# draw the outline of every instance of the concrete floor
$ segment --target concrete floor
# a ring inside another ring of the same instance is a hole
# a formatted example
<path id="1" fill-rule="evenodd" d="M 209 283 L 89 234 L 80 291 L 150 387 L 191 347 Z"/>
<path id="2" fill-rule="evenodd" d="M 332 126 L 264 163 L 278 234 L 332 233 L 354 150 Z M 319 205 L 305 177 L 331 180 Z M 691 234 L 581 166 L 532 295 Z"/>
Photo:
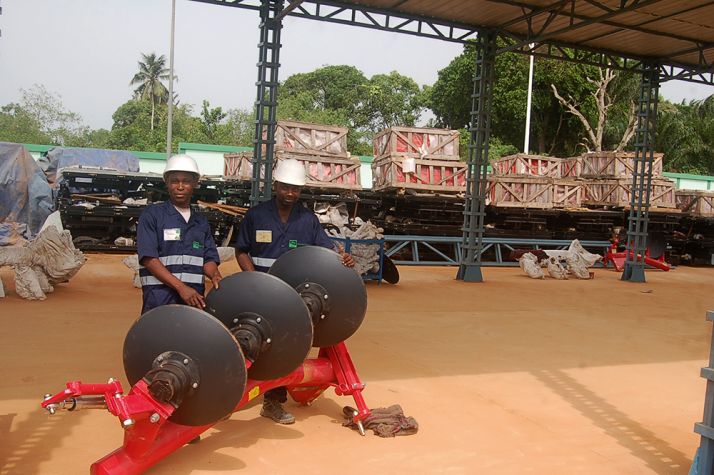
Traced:
<path id="1" fill-rule="evenodd" d="M 152 474 L 266 473 L 283 474 L 361 473 L 538 474 L 686 474 L 699 441 L 691 428 L 702 417 L 705 385 L 698 371 L 707 364 L 712 328 L 704 313 L 714 307 L 714 269 L 679 268 L 668 273 L 649 271 L 647 284 L 623 283 L 614 271 L 599 269 L 593 281 L 530 280 L 518 269 L 484 269 L 486 283 L 472 284 L 454 281 L 454 268 L 402 268 L 399 285 L 368 283 L 369 307 L 364 325 L 347 343 L 361 377 L 368 385 L 363 395 L 372 408 L 398 403 L 421 424 L 418 435 L 388 439 L 361 436 L 341 426 L 341 407 L 353 402 L 330 391 L 309 408 L 288 404 L 298 418 L 293 426 L 279 426 L 259 416 L 255 404 L 218 424 L 198 444 L 186 446 L 154 467 Z M 0 316 L 4 324 L 0 337 L 0 474 L 85 474 L 91 463 L 122 444 L 122 431 L 116 418 L 101 410 L 47 416 L 38 406 L 44 393 L 61 391 L 67 381 L 104 382 L 110 377 L 124 378 L 120 354 L 124 336 L 140 310 L 141 292 L 131 286 L 131 272 L 121 264 L 121 256 L 90 255 L 88 263 L 70 283 L 62 285 L 43 302 L 26 302 L 15 295 L 10 268 L 0 270 L 9 297 L 0 300 Z M 234 262 L 221 266 L 225 276 L 238 270 Z"/>

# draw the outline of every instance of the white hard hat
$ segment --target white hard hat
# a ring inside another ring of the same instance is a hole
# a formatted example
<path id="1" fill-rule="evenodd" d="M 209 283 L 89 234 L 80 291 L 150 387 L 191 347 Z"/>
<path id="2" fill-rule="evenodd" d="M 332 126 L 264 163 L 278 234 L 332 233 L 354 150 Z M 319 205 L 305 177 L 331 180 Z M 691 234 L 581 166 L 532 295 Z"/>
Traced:
<path id="1" fill-rule="evenodd" d="M 174 155 L 167 160 L 165 169 L 163 175 L 165 180 L 168 173 L 174 171 L 181 171 L 195 174 L 197 178 L 200 177 L 200 172 L 195 160 L 191 156 L 180 154 L 182 155 Z"/>
<path id="2" fill-rule="evenodd" d="M 273 177 L 275 181 L 291 185 L 300 186 L 304 186 L 306 182 L 305 169 L 303 164 L 299 161 L 295 159 L 285 159 L 280 161 L 279 161 L 274 172 Z"/>

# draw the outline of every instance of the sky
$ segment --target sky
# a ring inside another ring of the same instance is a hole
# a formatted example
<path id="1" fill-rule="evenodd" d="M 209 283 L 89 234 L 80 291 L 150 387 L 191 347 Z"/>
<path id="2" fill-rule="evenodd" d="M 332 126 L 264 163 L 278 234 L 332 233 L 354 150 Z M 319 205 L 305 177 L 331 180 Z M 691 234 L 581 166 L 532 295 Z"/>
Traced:
<path id="1" fill-rule="evenodd" d="M 113 111 L 132 96 L 129 81 L 136 72 L 141 53 L 165 54 L 168 63 L 170 40 L 171 0 L 0 0 L 0 106 L 19 101 L 22 89 L 29 89 L 34 84 L 42 84 L 51 92 L 59 95 L 66 109 L 80 114 L 85 124 L 93 128 L 111 128 Z M 259 17 L 256 11 L 177 0 L 175 55 L 175 70 L 179 80 L 174 87 L 182 104 L 194 104 L 196 112 L 205 98 L 215 107 L 251 109 L 255 99 L 257 71 Z M 357 67 L 367 76 L 395 71 L 412 78 L 420 85 L 434 84 L 439 70 L 461 53 L 462 45 L 438 40 L 289 17 L 283 22 L 280 77 L 282 81 L 293 74 L 312 71 L 326 65 L 348 64 Z M 677 81 L 663 83 L 660 92 L 666 99 L 677 102 L 705 98 L 714 93 L 714 87 Z"/>

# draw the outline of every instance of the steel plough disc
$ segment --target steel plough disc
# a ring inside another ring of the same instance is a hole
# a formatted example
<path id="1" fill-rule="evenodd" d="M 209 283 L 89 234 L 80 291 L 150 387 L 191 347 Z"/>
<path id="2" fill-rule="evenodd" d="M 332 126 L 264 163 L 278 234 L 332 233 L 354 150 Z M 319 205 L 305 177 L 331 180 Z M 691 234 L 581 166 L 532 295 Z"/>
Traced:
<path id="1" fill-rule="evenodd" d="M 197 366 L 200 380 L 198 387 L 190 390 L 170 419 L 177 424 L 198 426 L 212 423 L 231 413 L 243 396 L 247 378 L 245 361 L 237 341 L 222 323 L 204 311 L 184 305 L 166 305 L 152 309 L 141 316 L 128 331 L 124 342 L 123 359 L 126 375 L 131 386 L 142 379 L 152 367 L 154 360 L 163 353 L 170 351 L 183 353 Z"/>
<path id="2" fill-rule="evenodd" d="M 316 283 L 326 289 L 329 303 L 329 312 L 315 326 L 312 346 L 319 347 L 332 346 L 347 339 L 356 332 L 365 317 L 367 305 L 367 296 L 365 287 L 361 278 L 354 270 L 343 265 L 340 255 L 325 248 L 313 246 L 303 246 L 287 252 L 276 261 L 269 270 L 269 274 L 276 276 L 294 288 L 307 283 Z"/>
<path id="3" fill-rule="evenodd" d="M 211 289 L 206 298 L 206 310 L 230 328 L 236 325 L 240 315 L 244 313 L 258 314 L 261 318 L 261 323 L 265 328 L 271 341 L 248 370 L 248 375 L 251 379 L 270 380 L 289 374 L 305 360 L 310 350 L 313 336 L 312 322 L 305 304 L 295 290 L 278 278 L 261 272 L 239 272 L 221 280 L 219 289 Z"/>

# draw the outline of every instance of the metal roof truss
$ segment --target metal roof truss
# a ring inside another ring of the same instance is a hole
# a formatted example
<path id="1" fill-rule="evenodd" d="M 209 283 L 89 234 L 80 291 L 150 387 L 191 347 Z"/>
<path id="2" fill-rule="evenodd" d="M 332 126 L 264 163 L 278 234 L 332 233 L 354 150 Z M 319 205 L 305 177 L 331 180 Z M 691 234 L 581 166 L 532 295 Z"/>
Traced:
<path id="1" fill-rule="evenodd" d="M 642 72 L 656 60 L 573 44 L 554 38 L 594 24 L 606 25 L 615 29 L 585 39 L 589 42 L 627 29 L 654 35 L 662 35 L 692 44 L 676 55 L 698 52 L 700 65 L 696 66 L 669 63 L 665 65 L 658 64 L 661 82 L 674 79 L 710 85 L 714 85 L 714 66 L 707 61 L 704 53 L 714 47 L 712 43 L 702 43 L 682 35 L 665 34 L 646 26 L 648 22 L 632 25 L 617 22 L 618 17 L 639 8 L 657 3 L 664 0 L 621 0 L 618 8 L 609 7 L 604 0 L 558 0 L 541 7 L 534 7 L 523 2 L 508 0 L 488 0 L 493 3 L 521 7 L 522 15 L 502 24 L 498 28 L 477 28 L 471 25 L 403 13 L 393 10 L 328 0 L 294 0 L 287 5 L 279 17 L 289 16 L 406 34 L 464 44 L 475 40 L 480 31 L 496 29 L 506 45 L 499 52 L 511 51 L 548 58 L 635 72 Z M 261 0 L 191 0 L 197 2 L 255 10 L 260 10 Z M 592 17 L 577 13 L 575 7 L 576 1 L 597 7 L 602 14 Z M 518 24 L 527 26 L 525 34 L 516 34 L 506 29 Z M 673 16 L 686 12 L 686 7 L 667 16 Z M 561 26 L 563 18 L 567 18 L 567 26 Z M 391 7 L 397 8 L 403 1 Z"/>

